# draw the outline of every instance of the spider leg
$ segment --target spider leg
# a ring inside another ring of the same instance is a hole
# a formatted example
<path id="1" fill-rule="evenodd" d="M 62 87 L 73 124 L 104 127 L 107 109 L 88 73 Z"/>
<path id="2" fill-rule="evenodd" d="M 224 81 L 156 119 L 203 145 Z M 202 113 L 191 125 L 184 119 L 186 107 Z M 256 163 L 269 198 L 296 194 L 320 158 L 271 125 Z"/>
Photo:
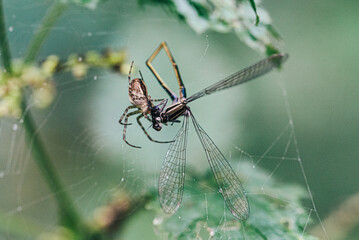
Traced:
<path id="1" fill-rule="evenodd" d="M 140 70 L 139 69 L 139 73 L 142 80 L 144 80 L 144 79 Z"/>
<path id="2" fill-rule="evenodd" d="M 160 101 L 160 103 L 156 105 L 156 107 L 161 106 L 162 106 L 160 109 L 161 113 L 162 112 L 167 104 L 168 100 L 169 99 L 153 99 L 155 100 L 151 100 L 151 102 L 156 102 Z"/>
<path id="3" fill-rule="evenodd" d="M 160 110 L 162 112 L 166 106 L 168 101 L 168 99 L 165 99 L 161 101 L 158 105 L 162 105 L 162 106 Z"/>
<path id="4" fill-rule="evenodd" d="M 119 124 L 124 125 L 126 124 L 122 123 L 123 118 L 124 118 L 127 113 L 129 109 L 136 108 L 136 106 L 132 105 L 130 106 L 128 106 L 125 110 L 119 121 Z M 130 123 L 126 125 L 130 125 L 133 123 Z"/>
<path id="5" fill-rule="evenodd" d="M 129 84 L 131 81 L 131 73 L 134 62 L 135 61 L 132 61 L 129 72 L 128 77 Z"/>
<path id="6" fill-rule="evenodd" d="M 123 140 L 130 146 L 136 148 L 141 148 L 141 147 L 130 144 L 126 139 L 127 126 L 130 124 L 127 124 L 128 120 L 128 118 L 134 115 L 141 113 L 141 110 L 139 109 L 126 115 L 125 120 L 123 132 Z"/>
<path id="7" fill-rule="evenodd" d="M 174 141 L 159 141 L 152 139 L 145 129 L 140 121 L 140 118 L 144 116 L 142 113 L 141 115 L 140 115 L 136 118 L 139 125 L 150 141 L 152 141 L 158 143 L 170 143 Z"/>
<path id="8" fill-rule="evenodd" d="M 164 99 L 152 99 L 149 101 L 154 102 L 158 102 L 166 100 Z"/>

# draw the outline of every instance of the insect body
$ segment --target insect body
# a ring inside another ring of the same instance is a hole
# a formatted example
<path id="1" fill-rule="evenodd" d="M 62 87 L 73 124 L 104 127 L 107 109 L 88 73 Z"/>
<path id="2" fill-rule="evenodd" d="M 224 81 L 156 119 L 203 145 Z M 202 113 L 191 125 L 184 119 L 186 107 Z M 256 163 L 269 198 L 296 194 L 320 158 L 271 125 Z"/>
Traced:
<path id="1" fill-rule="evenodd" d="M 160 119 L 153 117 L 150 119 L 148 115 L 154 116 L 163 110 L 163 108 L 158 108 L 162 104 L 166 104 L 168 100 L 154 100 L 148 95 L 147 88 L 144 82 L 141 72 L 140 71 L 141 78 L 136 78 L 131 81 L 131 73 L 133 65 L 132 61 L 128 77 L 129 85 L 129 99 L 132 105 L 128 106 L 121 117 L 119 121 L 120 124 L 124 125 L 123 136 L 123 140 L 129 145 L 136 148 L 141 148 L 131 144 L 126 140 L 126 136 L 127 126 L 132 124 L 128 122 L 128 118 L 134 115 L 139 115 L 136 119 L 139 125 L 149 139 L 154 142 L 163 143 L 168 143 L 172 141 L 159 141 L 152 139 L 145 129 L 140 121 L 140 117 L 144 117 L 149 120 L 153 122 L 153 128 L 159 132 L 162 128 Z M 157 101 L 162 101 L 156 107 L 152 104 Z M 137 110 L 132 112 L 128 113 L 129 109 L 137 108 Z M 124 124 L 122 121 L 124 118 Z"/>
<path id="2" fill-rule="evenodd" d="M 184 185 L 187 141 L 189 118 L 191 119 L 204 150 L 210 166 L 218 186 L 219 190 L 223 197 L 228 208 L 235 217 L 241 220 L 246 220 L 249 216 L 249 203 L 245 192 L 240 181 L 224 156 L 209 136 L 198 123 L 187 104 L 197 99 L 215 92 L 238 85 L 245 82 L 260 76 L 278 67 L 288 58 L 288 54 L 275 54 L 231 75 L 224 79 L 186 98 L 186 90 L 180 76 L 178 68 L 170 52 L 166 43 L 162 42 L 159 46 L 146 62 L 148 66 L 160 84 L 170 97 L 173 102 L 166 108 L 167 100 L 156 100 L 161 102 L 155 106 L 148 95 L 142 76 L 141 79 L 135 79 L 131 81 L 139 82 L 130 86 L 130 100 L 133 105 L 127 108 L 121 118 L 120 123 L 125 115 L 124 140 L 130 145 L 136 147 L 130 144 L 125 140 L 125 136 L 128 117 L 134 114 L 141 113 L 137 118 L 137 120 L 142 129 L 151 141 L 159 142 L 152 139 L 145 130 L 139 120 L 142 116 L 146 116 L 152 123 L 152 127 L 158 131 L 161 130 L 161 124 L 165 124 L 169 122 L 177 122 L 179 117 L 183 116 L 182 126 L 174 138 L 171 142 L 163 163 L 159 178 L 159 195 L 162 208 L 166 213 L 172 213 L 176 212 L 182 201 Z M 164 82 L 151 63 L 163 47 L 173 66 L 179 86 L 179 98 L 174 94 Z M 139 110 L 127 114 L 128 108 L 138 108 Z"/>

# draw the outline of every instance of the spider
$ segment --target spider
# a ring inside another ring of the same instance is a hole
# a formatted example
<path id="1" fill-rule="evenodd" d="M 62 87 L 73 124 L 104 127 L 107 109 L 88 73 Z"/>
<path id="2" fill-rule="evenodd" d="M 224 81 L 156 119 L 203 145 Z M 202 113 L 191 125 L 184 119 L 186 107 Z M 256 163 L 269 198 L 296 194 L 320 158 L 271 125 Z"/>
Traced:
<path id="1" fill-rule="evenodd" d="M 143 126 L 140 120 L 143 117 L 152 122 L 154 130 L 160 131 L 162 128 L 160 121 L 152 116 L 155 116 L 162 112 L 168 100 L 166 99 L 151 99 L 151 97 L 148 93 L 147 88 L 142 75 L 141 71 L 139 71 L 140 75 L 140 78 L 135 78 L 131 80 L 131 75 L 132 69 L 134 62 L 132 62 L 130 68 L 128 77 L 129 85 L 129 99 L 132 105 L 128 106 L 125 110 L 119 121 L 120 125 L 124 125 L 123 134 L 123 140 L 130 146 L 137 148 L 141 148 L 141 147 L 131 144 L 126 140 L 126 136 L 127 126 L 133 124 L 128 122 L 128 118 L 135 115 L 138 115 L 136 119 L 139 125 L 145 134 L 149 139 L 151 141 L 159 143 L 169 143 L 173 141 L 161 141 L 155 140 L 151 137 Z M 137 110 L 132 112 L 128 113 L 129 109 L 137 108 Z M 161 102 L 158 104 L 154 106 L 153 102 Z M 151 115 L 151 119 L 150 119 L 148 115 Z M 121 121 L 124 119 L 124 122 Z"/>

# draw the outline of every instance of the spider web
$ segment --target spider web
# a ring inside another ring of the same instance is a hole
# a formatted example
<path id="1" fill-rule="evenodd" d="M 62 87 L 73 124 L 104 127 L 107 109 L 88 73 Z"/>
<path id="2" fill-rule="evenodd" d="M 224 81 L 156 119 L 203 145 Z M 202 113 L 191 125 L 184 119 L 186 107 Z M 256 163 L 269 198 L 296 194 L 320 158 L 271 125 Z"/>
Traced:
<path id="1" fill-rule="evenodd" d="M 138 144 L 144 148 L 140 150 L 130 148 L 122 140 L 122 128 L 117 121 L 128 104 L 127 78 L 104 70 L 90 70 L 84 80 L 76 81 L 67 72 L 56 75 L 57 97 L 52 106 L 45 110 L 38 110 L 30 105 L 26 108 L 34 115 L 37 125 L 37 130 L 68 191 L 85 217 L 91 217 L 93 210 L 107 202 L 119 189 L 125 191 L 130 199 L 134 199 L 138 196 L 157 186 L 159 170 L 165 153 L 168 146 L 149 143 L 139 128 L 132 126 L 128 129 L 128 140 Z M 146 69 L 144 62 L 162 40 L 168 41 L 172 52 L 179 65 L 188 92 L 192 93 L 216 81 L 237 70 L 234 63 L 228 64 L 222 62 L 231 62 L 231 54 L 218 43 L 218 36 L 210 34 L 198 37 L 182 24 L 159 11 L 151 8 L 143 12 L 127 9 L 136 9 L 136 3 L 110 1 L 94 12 L 80 7 L 72 7 L 55 26 L 41 52 L 39 59 L 50 54 L 57 54 L 61 57 L 65 58 L 72 53 L 79 53 L 91 50 L 100 50 L 107 47 L 116 48 L 126 47 L 131 55 L 129 61 L 133 59 L 142 71 L 150 93 L 154 98 L 163 97 L 164 93 Z M 250 147 L 233 140 L 233 129 L 242 124 L 233 119 L 233 112 L 239 112 L 243 115 L 248 109 L 238 107 L 236 102 L 244 103 L 250 90 L 228 90 L 229 94 L 219 93 L 193 105 L 193 110 L 201 123 L 229 160 L 235 155 L 250 160 L 253 167 L 244 184 L 256 174 L 256 168 L 264 163 L 270 172 L 268 179 L 262 183 L 258 192 L 249 192 L 248 195 L 263 194 L 275 199 L 279 196 L 271 196 L 266 191 L 266 183 L 273 177 L 280 176 L 279 171 L 287 163 L 298 166 L 292 170 L 301 178 L 301 184 L 306 188 L 310 202 L 303 205 L 308 211 L 308 220 L 313 217 L 321 224 L 321 218 L 317 209 L 303 163 L 308 160 L 301 158 L 300 149 L 296 134 L 295 122 L 284 82 L 287 75 L 273 74 L 280 80 L 272 81 L 273 76 L 266 77 L 267 84 L 276 82 L 275 90 L 281 98 L 284 115 L 280 115 L 282 126 L 278 132 L 272 129 L 273 139 L 263 141 L 266 149 L 249 151 Z M 6 239 L 11 238 L 10 227 L 13 218 L 20 224 L 28 219 L 34 221 L 35 227 L 27 224 L 22 226 L 29 229 L 41 226 L 42 230 L 51 232 L 56 224 L 56 212 L 53 200 L 54 194 L 50 192 L 32 158 L 32 149 L 27 146 L 21 120 L 2 119 L 0 123 L 0 185 L 3 192 L 0 202 L 2 215 L 9 218 L 9 225 L 2 228 L 0 236 Z M 10 40 L 14 57 L 21 57 L 24 53 L 28 42 L 52 1 L 37 1 L 26 4 L 14 0 L 5 2 L 5 10 Z M 205 157 L 203 152 L 197 153 L 191 145 L 187 153 L 190 167 L 204 166 Z M 164 77 L 174 80 L 171 67 L 164 55 L 156 63 Z M 155 139 L 170 140 L 174 135 L 178 128 L 176 124 L 158 133 L 150 132 Z M 239 63 L 243 67 L 256 61 L 254 58 Z M 207 204 L 207 192 L 198 197 Z M 194 135 L 189 134 L 189 142 L 196 142 Z M 218 127 L 218 123 L 226 120 L 226 125 Z M 181 41 L 181 36 L 186 36 L 185 45 Z M 191 54 L 181 48 L 191 48 Z M 224 209 L 224 216 L 221 222 L 227 221 Z M 322 224 L 322 230 L 326 236 L 326 229 Z M 240 91 L 241 97 L 236 96 L 236 91 Z M 24 237 L 18 239 L 33 239 L 33 237 Z M 282 151 L 282 155 L 271 154 Z M 176 84 L 169 84 L 174 90 Z M 257 86 L 266 82 L 261 80 Z M 212 211 L 208 206 L 205 211 Z M 182 63 L 186 60 L 193 63 Z M 138 76 L 137 70 L 133 75 Z M 212 190 L 216 192 L 215 185 Z M 225 55 L 229 57 L 217 57 Z M 290 200 L 279 198 L 284 201 Z"/>

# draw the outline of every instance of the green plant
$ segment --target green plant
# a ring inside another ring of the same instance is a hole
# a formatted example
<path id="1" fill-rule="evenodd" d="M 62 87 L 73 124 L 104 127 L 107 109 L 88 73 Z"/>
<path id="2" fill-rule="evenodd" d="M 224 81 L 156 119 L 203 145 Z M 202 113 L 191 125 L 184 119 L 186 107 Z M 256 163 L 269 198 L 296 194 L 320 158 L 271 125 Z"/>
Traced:
<path id="1" fill-rule="evenodd" d="M 76 80 L 84 77 L 88 69 L 93 67 L 113 70 L 122 74 L 128 74 L 128 66 L 125 52 L 108 50 L 103 53 L 91 51 L 81 54 L 72 54 L 65 60 L 60 60 L 58 56 L 48 56 L 42 62 L 38 63 L 37 55 L 51 30 L 61 16 L 71 4 L 77 4 L 95 9 L 100 0 L 71 0 L 67 1 L 55 1 L 42 21 L 29 45 L 25 54 L 21 59 L 13 60 L 11 56 L 9 43 L 7 39 L 3 7 L 4 2 L 0 1 L 0 44 L 3 67 L 0 76 L 0 116 L 20 118 L 23 123 L 27 138 L 27 146 L 32 149 L 33 158 L 53 193 L 58 209 L 58 228 L 52 232 L 42 234 L 39 239 L 106 239 L 111 237 L 114 232 L 118 230 L 124 220 L 130 217 L 136 207 L 146 207 L 147 211 L 155 212 L 154 226 L 160 233 L 172 238 L 192 238 L 199 234 L 203 237 L 225 237 L 229 234 L 241 238 L 243 234 L 242 228 L 252 239 L 289 236 L 293 239 L 297 238 L 310 239 L 311 237 L 303 233 L 306 227 L 308 214 L 302 208 L 303 212 L 292 212 L 284 201 L 272 199 L 264 195 L 259 197 L 250 197 L 252 208 L 256 209 L 249 221 L 243 223 L 233 220 L 228 214 L 228 221 L 223 224 L 212 219 L 220 219 L 224 212 L 222 208 L 207 213 L 203 211 L 192 211 L 203 208 L 203 202 L 197 202 L 193 199 L 187 199 L 188 203 L 183 206 L 178 213 L 186 217 L 185 223 L 179 226 L 176 221 L 176 216 L 164 216 L 158 204 L 156 189 L 151 189 L 146 193 L 131 201 L 126 197 L 126 190 L 120 191 L 109 200 L 107 205 L 94 210 L 94 219 L 84 219 L 63 186 L 62 182 L 51 161 L 51 157 L 46 151 L 46 147 L 38 133 L 30 112 L 25 111 L 27 106 L 32 105 L 41 108 L 48 107 L 56 96 L 56 89 L 53 79 L 58 72 L 71 71 Z M 274 31 L 269 18 L 262 8 L 257 8 L 253 0 L 247 1 L 184 1 L 174 0 L 154 1 L 142 0 L 140 4 L 159 4 L 169 9 L 198 33 L 210 30 L 221 32 L 234 32 L 244 42 L 253 48 L 269 55 L 278 51 L 274 46 L 271 39 L 279 39 L 279 35 Z M 303 196 L 303 190 L 294 186 L 281 186 L 271 183 L 269 188 L 279 196 L 284 195 L 288 187 L 292 193 L 291 202 L 299 204 Z M 13 218 L 13 224 L 8 228 L 16 234 L 38 236 L 42 226 L 29 223 L 31 231 L 24 231 L 22 225 L 17 223 L 30 221 L 26 219 L 19 219 Z M 213 180 L 206 175 L 200 177 L 189 191 L 201 191 L 202 185 L 214 185 Z M 214 194 L 208 197 L 207 201 L 219 206 L 223 203 L 218 194 Z M 256 192 L 256 181 L 252 181 L 248 188 L 249 192 Z M 267 177 L 265 173 L 256 175 L 257 180 Z M 260 22 L 256 11 L 263 15 Z M 256 29 L 261 29 L 259 36 Z M 190 178 L 194 178 L 194 174 L 190 174 Z M 246 169 L 242 169 L 242 176 Z M 215 232 L 216 227 L 221 230 Z M 203 227 L 204 231 L 197 230 Z"/>

